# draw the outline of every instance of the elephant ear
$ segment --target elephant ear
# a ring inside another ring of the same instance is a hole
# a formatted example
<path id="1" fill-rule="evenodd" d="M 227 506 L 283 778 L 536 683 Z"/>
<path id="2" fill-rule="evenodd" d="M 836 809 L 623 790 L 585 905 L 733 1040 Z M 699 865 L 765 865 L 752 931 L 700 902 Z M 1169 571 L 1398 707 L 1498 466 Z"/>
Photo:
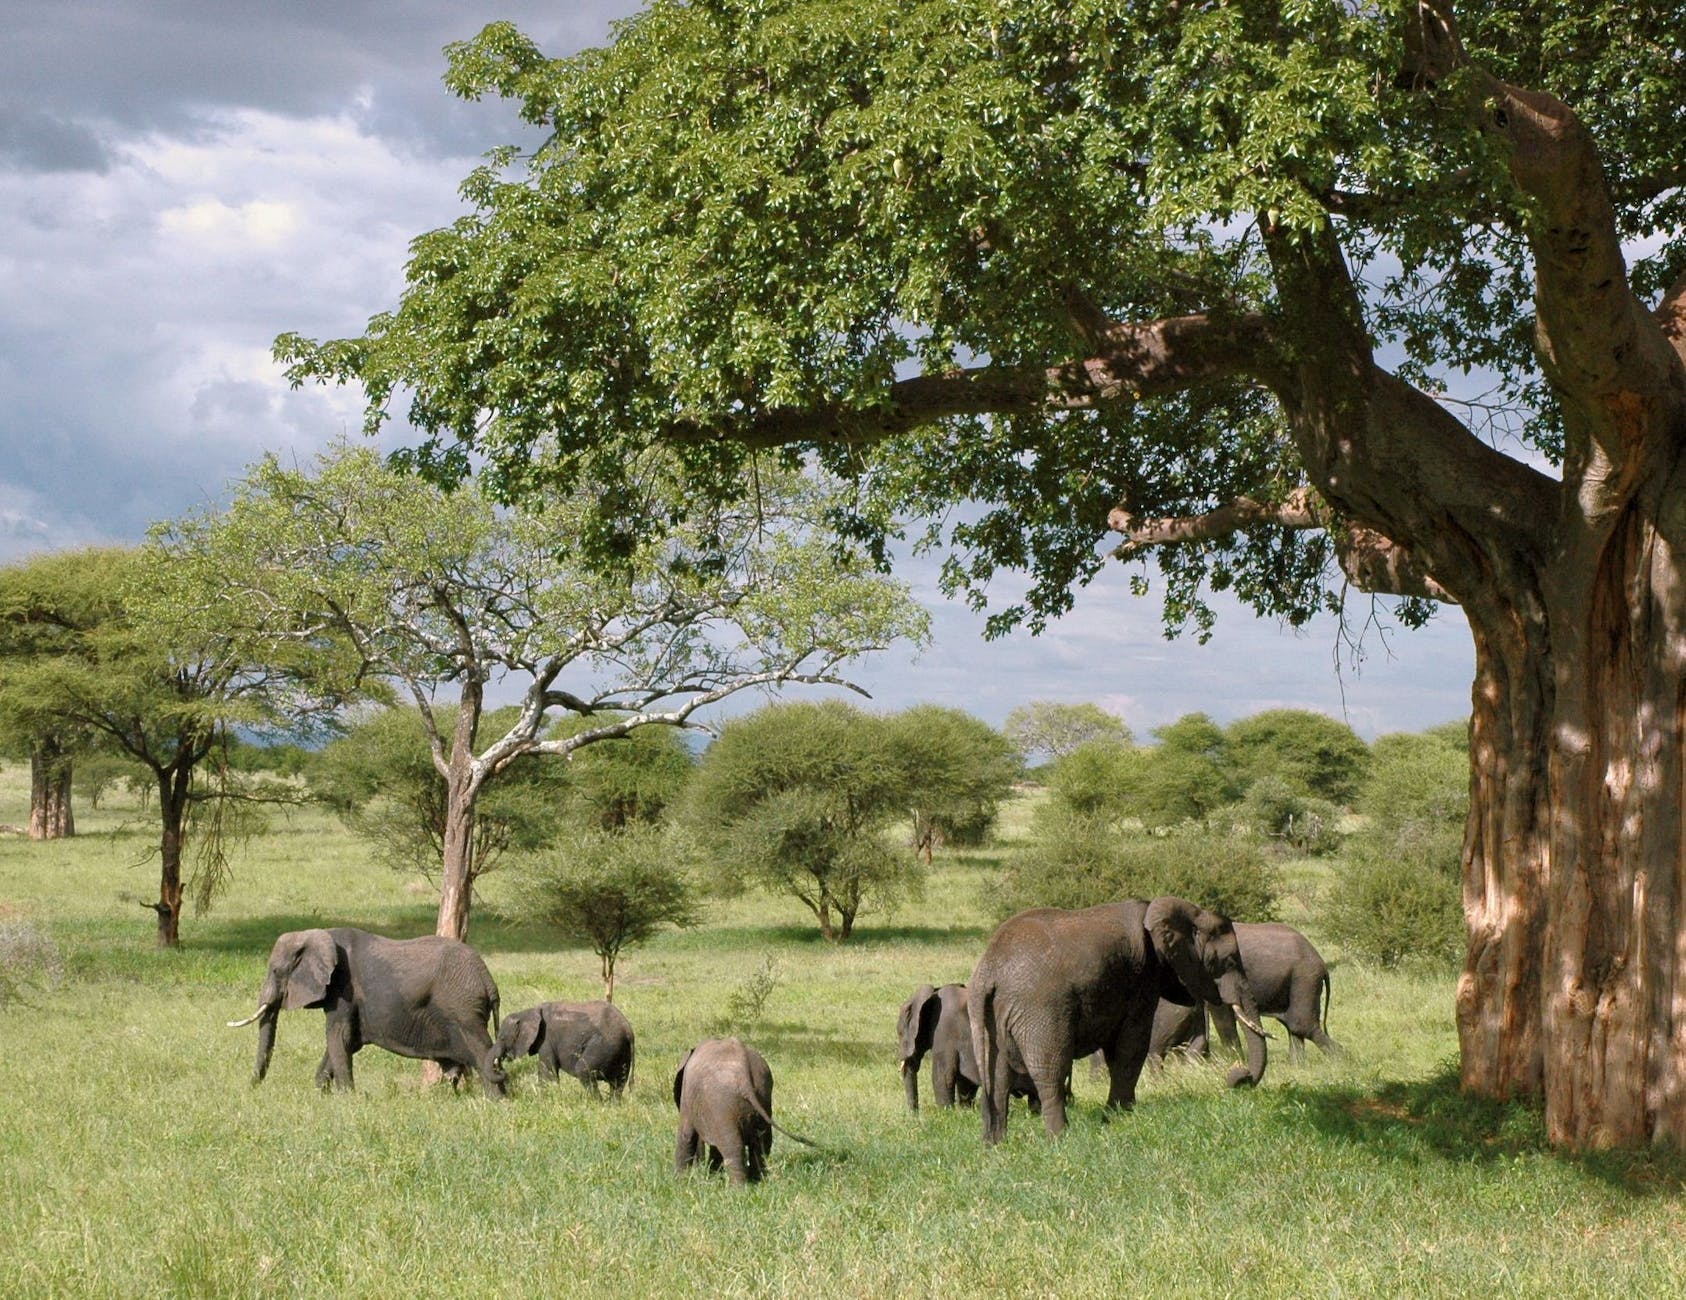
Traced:
<path id="1" fill-rule="evenodd" d="M 676 1108 L 681 1107 L 681 1101 L 685 1069 L 695 1050 L 694 1048 L 687 1051 L 678 1068 L 673 1080 L 673 1097 Z"/>
<path id="2" fill-rule="evenodd" d="M 1175 975 L 1175 980 L 1162 980 L 1160 997 L 1183 1006 L 1217 999 L 1216 990 L 1205 970 L 1199 951 L 1199 917 L 1203 909 L 1181 898 L 1166 895 L 1150 903 L 1145 913 L 1144 924 L 1154 949 Z"/>
<path id="3" fill-rule="evenodd" d="M 288 1009 L 317 1005 L 325 999 L 337 964 L 337 950 L 332 935 L 326 930 L 318 929 L 301 933 L 298 954 L 287 977 L 284 1006 Z"/>
<path id="4" fill-rule="evenodd" d="M 513 1043 L 513 1055 L 529 1055 L 534 1052 L 544 1037 L 545 1028 L 543 1012 L 536 1010 L 521 1013 L 509 1018 L 517 1023 Z"/>
<path id="5" fill-rule="evenodd" d="M 905 1061 L 930 1050 L 941 1007 L 936 991 L 931 985 L 921 985 L 903 1006 L 898 1021 L 898 1034 L 900 1046 L 900 1059 Z"/>

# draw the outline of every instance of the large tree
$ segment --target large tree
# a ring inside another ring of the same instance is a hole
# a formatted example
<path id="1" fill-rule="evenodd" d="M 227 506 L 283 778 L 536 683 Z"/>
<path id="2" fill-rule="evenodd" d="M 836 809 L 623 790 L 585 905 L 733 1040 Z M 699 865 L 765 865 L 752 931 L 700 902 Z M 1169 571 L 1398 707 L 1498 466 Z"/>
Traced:
<path id="1" fill-rule="evenodd" d="M 839 673 L 846 661 L 903 636 L 923 638 L 926 616 L 900 585 L 871 570 L 853 547 L 825 533 L 825 488 L 811 476 L 769 471 L 754 499 L 679 522 L 669 456 L 645 457 L 636 491 L 621 496 L 602 564 L 581 564 L 578 551 L 595 524 L 596 489 L 585 485 L 532 500 L 522 513 L 500 509 L 477 482 L 449 492 L 384 465 L 371 449 L 341 445 L 304 470 L 267 458 L 236 486 L 230 506 L 179 520 L 159 535 L 193 618 L 225 628 L 258 660 L 300 660 L 326 674 L 320 684 L 349 692 L 357 683 L 387 682 L 414 705 L 430 761 L 445 784 L 437 934 L 461 940 L 467 936 L 474 892 L 476 810 L 483 790 L 520 760 L 537 754 L 563 757 L 649 725 L 692 726 L 697 711 L 748 688 L 801 683 L 849 684 Z M 488 727 L 487 694 L 502 685 L 519 703 L 496 727 Z M 588 724 L 547 737 L 545 724 L 560 711 L 585 716 Z"/>
<path id="2" fill-rule="evenodd" d="M 46 734 L 80 736 L 145 768 L 159 797 L 159 896 L 153 904 L 159 946 L 178 944 L 182 911 L 189 894 L 202 910 L 226 883 L 234 804 L 277 797 L 273 783 L 253 782 L 219 760 L 234 729 L 307 730 L 312 719 L 333 708 L 338 699 L 299 693 L 291 669 L 297 659 L 258 663 L 248 658 L 216 619 L 183 622 L 173 598 L 175 575 L 161 551 L 149 545 L 137 548 L 84 548 L 41 558 L 0 578 L 6 625 L 36 632 L 33 651 L 8 661 L 0 707 Z M 190 837 L 197 847 L 197 861 L 189 857 Z"/>
<path id="3" fill-rule="evenodd" d="M 1678 123 L 1686 97 L 1686 6 L 1589 0 L 1517 3 L 1129 0 L 666 0 L 617 30 L 613 46 L 554 61 L 505 24 L 451 50 L 448 82 L 461 95 L 507 95 L 550 134 L 519 176 L 501 151 L 464 186 L 473 212 L 415 242 L 404 299 L 357 340 L 278 342 L 297 374 L 363 382 L 377 426 L 402 388 L 423 438 L 413 460 L 447 475 L 474 449 L 510 486 L 612 466 L 661 440 L 685 446 L 703 496 L 765 448 L 812 449 L 951 523 L 950 583 L 976 595 L 995 570 L 1028 569 L 1029 598 L 995 616 L 1040 625 L 1098 570 L 1109 527 L 1125 561 L 1156 560 L 1171 624 L 1209 628 L 1204 583 L 1297 621 L 1347 589 L 1458 604 L 1473 634 L 1472 803 L 1462 867 L 1469 946 L 1456 1000 L 1464 1084 L 1479 1095 L 1542 1098 L 1550 1137 L 1571 1146 L 1686 1141 L 1686 709 L 1686 363 L 1686 173 Z"/>

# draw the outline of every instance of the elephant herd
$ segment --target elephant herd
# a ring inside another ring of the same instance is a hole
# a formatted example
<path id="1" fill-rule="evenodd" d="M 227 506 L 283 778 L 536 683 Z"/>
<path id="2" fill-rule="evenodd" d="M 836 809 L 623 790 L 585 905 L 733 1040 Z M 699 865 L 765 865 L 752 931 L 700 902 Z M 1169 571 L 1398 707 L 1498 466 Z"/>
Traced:
<path id="1" fill-rule="evenodd" d="M 1025 1096 L 1051 1135 L 1064 1130 L 1073 1061 L 1089 1055 L 1109 1077 L 1108 1106 L 1128 1108 L 1144 1064 L 1173 1050 L 1204 1050 L 1207 1013 L 1232 1045 L 1237 1021 L 1245 1032 L 1247 1062 L 1230 1070 L 1231 1085 L 1258 1083 L 1266 1066 L 1262 1015 L 1278 1017 L 1290 1034 L 1291 1060 L 1308 1038 L 1330 1053 L 1339 1049 L 1326 1033 L 1328 970 L 1305 936 L 1285 925 L 1242 925 L 1179 898 L 1165 897 L 1072 910 L 1039 908 L 1015 915 L 995 930 L 966 985 L 921 986 L 901 1008 L 897 1034 L 907 1105 L 918 1110 L 917 1073 L 929 1054 L 937 1104 L 979 1101 L 985 1143 L 998 1143 L 1005 1131 L 1009 1097 Z M 463 943 L 434 936 L 399 941 L 343 926 L 282 934 L 272 948 L 256 1012 L 230 1026 L 259 1025 L 254 1084 L 266 1076 L 281 1009 L 319 1006 L 326 1015 L 326 1046 L 316 1077 L 318 1087 L 353 1087 L 352 1057 L 366 1044 L 436 1063 L 453 1084 L 477 1072 L 489 1097 L 507 1097 L 506 1059 L 533 1054 L 547 1080 L 569 1073 L 594 1092 L 604 1082 L 618 1095 L 633 1081 L 635 1049 L 633 1028 L 613 1004 L 549 1002 L 500 1018 L 496 984 L 479 954 Z M 776 1129 L 801 1142 L 772 1119 L 772 1072 L 759 1052 L 734 1039 L 708 1039 L 687 1052 L 672 1081 L 679 1122 L 674 1167 L 683 1172 L 706 1150 L 712 1168 L 726 1167 L 734 1184 L 760 1178 Z"/>

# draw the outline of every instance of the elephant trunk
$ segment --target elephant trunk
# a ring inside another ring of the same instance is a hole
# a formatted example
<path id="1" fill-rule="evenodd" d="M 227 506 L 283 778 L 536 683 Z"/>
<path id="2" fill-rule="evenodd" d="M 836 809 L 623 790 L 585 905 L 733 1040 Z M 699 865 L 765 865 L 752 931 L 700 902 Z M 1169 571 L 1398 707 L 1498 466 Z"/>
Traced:
<path id="1" fill-rule="evenodd" d="M 1232 1086 L 1243 1083 L 1256 1085 L 1262 1081 L 1267 1063 L 1265 1041 L 1271 1037 L 1262 1027 L 1255 998 L 1245 979 L 1232 975 L 1228 981 L 1220 981 L 1221 990 L 1239 1022 L 1248 1032 L 1246 1038 L 1247 1064 L 1244 1070 L 1239 1067 L 1232 1071 L 1229 1080 Z"/>
<path id="2" fill-rule="evenodd" d="M 900 1069 L 904 1085 L 904 1092 L 908 1108 L 916 1113 L 919 1109 L 918 1084 L 919 1061 L 904 1058 L 900 1063 Z"/>
<path id="3" fill-rule="evenodd" d="M 252 1081 L 254 1085 L 262 1082 L 269 1066 L 279 1018 L 279 1003 L 269 1003 L 260 1008 L 258 1037 L 254 1072 Z"/>

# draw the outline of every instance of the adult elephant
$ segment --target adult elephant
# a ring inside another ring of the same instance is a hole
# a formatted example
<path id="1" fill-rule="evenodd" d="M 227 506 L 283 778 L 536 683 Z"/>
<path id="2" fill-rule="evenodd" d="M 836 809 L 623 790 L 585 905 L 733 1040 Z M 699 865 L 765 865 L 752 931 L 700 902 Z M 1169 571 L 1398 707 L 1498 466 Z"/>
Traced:
<path id="1" fill-rule="evenodd" d="M 1108 1106 L 1130 1108 L 1149 1045 L 1155 1009 L 1161 998 L 1184 1005 L 1205 1001 L 1235 1005 L 1241 1022 L 1258 1032 L 1257 1044 L 1249 1040 L 1249 1064 L 1231 1070 L 1230 1085 L 1260 1082 L 1266 1066 L 1264 1041 L 1232 923 L 1226 918 L 1180 898 L 1162 897 L 1149 902 L 1133 900 L 1076 910 L 1045 908 L 1022 912 L 1003 923 L 992 936 L 969 981 L 974 1050 L 979 1069 L 984 1142 L 996 1144 L 1005 1134 L 1009 1078 L 1015 1069 L 1029 1075 L 1042 1099 L 1046 1132 L 1059 1135 L 1066 1126 L 1064 1082 L 1075 1058 L 1100 1050 L 1109 1072 Z"/>
<path id="2" fill-rule="evenodd" d="M 491 1060 L 492 1040 L 487 1024 L 498 1025 L 498 990 L 480 955 L 463 943 L 434 935 L 398 941 L 357 929 L 340 927 L 285 933 L 274 942 L 255 1014 L 229 1026 L 260 1025 L 253 1084 L 266 1077 L 281 1009 L 321 1006 L 326 1016 L 326 1050 L 316 1076 L 317 1087 L 353 1088 L 352 1056 L 365 1045 L 378 1046 L 399 1055 L 437 1062 L 452 1078 L 477 1070 L 489 1097 L 507 1097 L 506 1074 Z"/>
<path id="3" fill-rule="evenodd" d="M 1327 965 L 1312 943 L 1296 928 L 1282 923 L 1236 923 L 1234 927 L 1247 977 L 1259 1014 L 1277 1018 L 1289 1032 L 1288 1055 L 1292 1063 L 1303 1058 L 1306 1039 L 1316 1043 L 1325 1054 L 1338 1055 L 1343 1048 L 1327 1034 L 1327 1013 L 1331 983 Z M 1220 1038 L 1233 1049 L 1239 1047 L 1235 1019 L 1227 1006 L 1211 1006 L 1211 1020 Z"/>

